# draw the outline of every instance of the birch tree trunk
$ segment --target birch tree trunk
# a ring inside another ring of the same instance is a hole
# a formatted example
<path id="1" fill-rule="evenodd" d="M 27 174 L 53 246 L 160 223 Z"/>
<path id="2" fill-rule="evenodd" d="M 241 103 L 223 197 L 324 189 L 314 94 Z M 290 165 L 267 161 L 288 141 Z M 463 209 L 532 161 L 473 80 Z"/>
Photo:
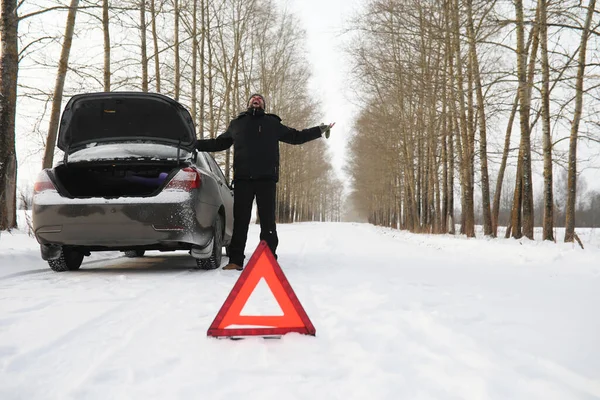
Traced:
<path id="1" fill-rule="evenodd" d="M 475 237 L 474 222 L 474 208 L 472 186 L 472 171 L 470 167 L 472 158 L 470 139 L 471 133 L 470 123 L 467 118 L 467 111 L 465 106 L 464 79 L 460 48 L 460 25 L 458 4 L 458 0 L 454 2 L 453 22 L 454 38 L 454 49 L 456 61 L 456 77 L 458 92 L 458 100 L 460 112 L 461 138 L 462 147 L 461 170 L 463 193 L 461 199 L 463 203 L 462 212 L 464 224 L 462 224 L 461 231 L 469 237 Z"/>
<path id="2" fill-rule="evenodd" d="M 449 112 L 447 108 L 447 84 L 444 84 L 442 91 L 442 133 L 441 152 L 442 174 L 442 197 L 441 220 L 441 228 L 440 226 L 441 233 L 448 233 L 448 216 L 449 194 L 450 190 L 448 177 L 449 173 L 448 168 L 448 129 L 449 131 L 448 123 L 449 119 L 448 116 Z M 448 79 L 446 75 L 447 71 L 447 56 L 444 71 L 444 82 L 446 83 Z"/>
<path id="3" fill-rule="evenodd" d="M 206 83 L 205 74 L 205 52 L 206 30 L 205 11 L 204 0 L 200 0 L 201 18 L 201 36 L 200 47 L 199 51 L 200 61 L 200 100 L 199 119 L 198 123 L 199 129 L 199 137 L 204 140 L 204 136 L 205 104 L 205 87 L 206 89 L 205 81 Z"/>
<path id="4" fill-rule="evenodd" d="M 523 146 L 521 145 L 519 149 L 517 165 L 515 185 L 513 197 L 513 206 L 511 212 L 511 221 L 510 225 L 512 232 L 512 237 L 519 240 L 522 236 L 522 222 L 523 186 Z M 510 237 L 511 233 L 507 230 L 505 238 Z"/>
<path id="5" fill-rule="evenodd" d="M 103 10 L 102 17 L 103 34 L 104 46 L 104 65 L 103 74 L 104 92 L 111 92 L 111 48 L 110 37 L 109 4 L 109 0 L 103 0 L 102 6 Z"/>
<path id="6" fill-rule="evenodd" d="M 180 90 L 181 71 L 180 70 L 180 53 L 179 30 L 179 23 L 180 17 L 179 0 L 174 0 L 174 98 L 177 102 L 179 100 Z"/>
<path id="7" fill-rule="evenodd" d="M 543 144 L 544 170 L 543 174 L 544 178 L 544 201 L 543 224 L 543 240 L 547 240 L 554 241 L 553 230 L 553 187 L 552 164 L 552 148 L 550 118 L 550 78 L 548 54 L 547 21 L 547 0 L 538 0 L 538 6 L 540 17 L 540 40 L 541 50 L 542 84 L 541 92 Z"/>
<path id="8" fill-rule="evenodd" d="M 206 9 L 205 16 L 206 20 L 205 31 L 205 38 L 207 46 L 208 58 L 208 63 L 207 67 L 208 71 L 206 79 L 208 80 L 208 100 L 209 136 L 211 138 L 215 138 L 216 134 L 216 128 L 214 108 L 215 107 L 214 100 L 214 87 L 213 80 L 214 82 L 213 67 L 213 55 L 211 37 L 212 39 L 210 16 L 211 16 L 210 9 L 210 0 L 206 0 Z"/>
<path id="9" fill-rule="evenodd" d="M 501 196 L 504 178 L 508 157 L 510 150 L 510 146 L 513 127 L 514 122 L 518 108 L 519 102 L 519 94 L 517 90 L 514 98 L 506 129 L 504 146 L 502 158 L 497 178 L 492 211 L 492 221 L 494 234 L 497 235 L 498 222 Z M 528 53 L 535 33 L 533 29 L 530 33 L 526 47 L 526 51 Z M 510 237 L 510 230 L 513 230 L 512 216 L 508 223 L 507 229 L 505 237 Z M 521 223 L 519 222 L 518 227 L 519 235 L 521 231 Z M 519 204 L 519 220 L 520 222 L 520 203 Z M 519 156 L 519 164 L 521 158 Z"/>
<path id="10" fill-rule="evenodd" d="M 141 44 L 141 56 L 142 78 L 142 92 L 148 92 L 148 62 L 147 51 L 146 28 L 146 5 L 145 0 L 140 0 L 140 22 Z"/>
<path id="11" fill-rule="evenodd" d="M 18 35 L 17 0 L 2 0 L 0 4 L 1 15 L 0 36 L 0 231 L 17 228 L 16 213 L 16 194 L 17 164 L 15 144 L 15 128 L 18 70 Z"/>
<path id="12" fill-rule="evenodd" d="M 501 196 L 503 183 L 510 147 L 511 138 L 513 126 L 518 107 L 518 94 L 516 94 L 513 103 L 506 130 L 504 146 L 501 163 L 499 169 L 494 196 L 492 212 L 492 227 L 494 235 L 497 235 L 498 222 Z"/>
<path id="13" fill-rule="evenodd" d="M 523 4 L 523 0 L 515 0 L 515 4 L 517 27 L 517 65 L 519 85 L 518 91 L 520 100 L 519 105 L 521 136 L 522 158 L 522 186 L 523 234 L 528 238 L 533 240 L 533 200 L 532 181 L 531 158 L 531 146 L 529 121 L 530 107 L 530 90 L 527 78 L 527 52 L 525 46 Z M 532 50 L 532 62 L 537 55 Z M 534 35 L 535 42 L 537 35 Z"/>
<path id="14" fill-rule="evenodd" d="M 569 148 L 568 183 L 565 226 L 564 242 L 573 242 L 575 238 L 575 208 L 577 192 L 576 182 L 577 178 L 577 144 L 579 127 L 583 105 L 583 95 L 584 91 L 583 87 L 587 47 L 592 19 L 595 9 L 596 0 L 589 0 L 587 15 L 581 36 L 576 82 L 575 95 L 575 107 L 572 121 Z"/>
<path id="15" fill-rule="evenodd" d="M 73 38 L 76 16 L 79 0 L 71 0 L 69 11 L 67 17 L 66 25 L 62 48 L 58 66 L 51 111 L 48 131 L 42 168 L 51 168 L 53 164 L 53 160 L 61 111 L 63 92 L 68 67 L 70 51 Z"/>
<path id="16" fill-rule="evenodd" d="M 480 153 L 481 175 L 482 201 L 484 229 L 484 235 L 495 237 L 495 234 L 492 228 L 492 223 L 490 205 L 489 176 L 488 172 L 487 151 L 487 141 L 486 118 L 485 109 L 479 63 L 476 47 L 476 41 L 473 23 L 472 0 L 467 0 L 467 30 L 469 38 L 470 48 L 470 55 L 473 65 L 473 75 L 475 82 L 477 101 L 480 138 Z"/>
<path id="17" fill-rule="evenodd" d="M 454 203 L 455 205 L 454 196 L 454 189 L 455 171 L 454 160 L 455 156 L 454 151 L 454 133 L 458 129 L 451 128 L 449 133 L 448 142 L 449 173 L 448 186 L 448 228 L 447 233 L 454 235 L 455 233 L 455 220 Z M 450 121 L 451 121 L 451 126 L 453 126 L 452 122 L 456 119 L 453 116 Z"/>
<path id="18" fill-rule="evenodd" d="M 158 44 L 158 38 L 156 26 L 156 18 L 157 14 L 155 6 L 155 0 L 150 0 L 151 26 L 152 37 L 153 41 L 154 61 L 155 72 L 156 90 L 157 94 L 161 92 L 161 81 L 160 64 Z"/>
<path id="19" fill-rule="evenodd" d="M 451 234 L 455 234 L 454 205 L 454 156 L 454 137 L 456 117 L 456 100 L 454 86 L 453 55 L 452 40 L 450 26 L 450 17 L 449 2 L 444 2 L 444 8 L 446 35 L 445 41 L 446 45 L 447 63 L 448 69 L 445 87 L 450 87 L 450 95 L 448 115 L 446 119 L 448 120 L 448 131 L 449 135 L 447 139 L 448 161 L 448 181 L 447 185 L 448 197 L 448 203 L 447 232 Z M 458 126 L 455 131 L 458 131 Z"/>
<path id="20" fill-rule="evenodd" d="M 191 88 L 191 111 L 192 117 L 194 124 L 197 124 L 197 66 L 198 43 L 197 34 L 197 6 L 198 0 L 193 0 L 192 11 L 192 65 Z"/>

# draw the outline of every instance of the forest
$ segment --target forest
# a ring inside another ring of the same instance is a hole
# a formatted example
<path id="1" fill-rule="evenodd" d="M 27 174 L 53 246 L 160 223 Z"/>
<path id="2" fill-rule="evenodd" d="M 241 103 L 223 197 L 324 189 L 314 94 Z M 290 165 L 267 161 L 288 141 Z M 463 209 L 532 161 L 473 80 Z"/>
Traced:
<path id="1" fill-rule="evenodd" d="M 557 240 L 553 228 L 564 225 L 566 242 L 577 240 L 575 226 L 597 226 L 600 198 L 598 191 L 585 192 L 586 183 L 580 173 L 585 168 L 598 168 L 600 85 L 598 70 L 600 15 L 596 9 L 596 1 L 539 0 L 535 1 L 422 0 L 417 1 L 371 0 L 363 14 L 355 20 L 351 29 L 360 32 L 350 50 L 354 63 L 352 71 L 357 90 L 367 99 L 356 123 L 357 132 L 351 145 L 352 161 L 348 168 L 353 178 L 353 202 L 373 224 L 396 227 L 414 232 L 452 233 L 458 225 L 461 233 L 473 238 L 476 224 L 482 225 L 484 235 L 534 239 L 534 226 L 543 226 L 543 240 Z"/>

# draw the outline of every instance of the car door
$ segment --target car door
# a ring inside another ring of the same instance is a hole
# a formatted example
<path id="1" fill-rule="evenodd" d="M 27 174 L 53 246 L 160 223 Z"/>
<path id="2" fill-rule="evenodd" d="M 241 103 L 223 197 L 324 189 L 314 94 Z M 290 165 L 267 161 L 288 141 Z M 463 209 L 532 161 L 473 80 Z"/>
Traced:
<path id="1" fill-rule="evenodd" d="M 212 156 L 207 153 L 200 153 L 203 154 L 218 184 L 225 211 L 225 215 L 226 219 L 225 224 L 225 239 L 227 242 L 231 238 L 233 229 L 233 191 L 229 186 L 225 177 L 221 169 Z"/>

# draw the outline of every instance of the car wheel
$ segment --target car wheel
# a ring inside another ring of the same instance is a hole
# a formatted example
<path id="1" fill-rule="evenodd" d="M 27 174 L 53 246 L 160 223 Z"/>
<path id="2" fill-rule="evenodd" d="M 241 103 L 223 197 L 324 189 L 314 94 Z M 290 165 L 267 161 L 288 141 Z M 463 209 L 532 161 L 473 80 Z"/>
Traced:
<path id="1" fill-rule="evenodd" d="M 223 239 L 223 223 L 221 215 L 218 214 L 216 219 L 214 228 L 213 233 L 213 240 L 214 240 L 212 252 L 210 257 L 205 259 L 196 259 L 197 265 L 198 268 L 208 270 L 212 269 L 216 269 L 220 266 L 222 257 Z"/>
<path id="2" fill-rule="evenodd" d="M 61 251 L 59 259 L 48 260 L 48 263 L 51 269 L 57 272 L 71 271 L 79 269 L 82 263 L 84 256 L 84 254 L 68 247 L 63 247 Z"/>
<path id="3" fill-rule="evenodd" d="M 126 257 L 132 258 L 143 257 L 145 253 L 145 251 L 143 250 L 131 250 L 129 251 L 125 251 L 124 253 Z"/>

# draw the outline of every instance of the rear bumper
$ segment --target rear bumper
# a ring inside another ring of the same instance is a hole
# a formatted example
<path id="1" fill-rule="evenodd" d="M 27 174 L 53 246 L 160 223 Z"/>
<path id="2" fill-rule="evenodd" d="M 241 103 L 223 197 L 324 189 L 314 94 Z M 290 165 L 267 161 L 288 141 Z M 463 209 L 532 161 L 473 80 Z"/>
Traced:
<path id="1" fill-rule="evenodd" d="M 33 226 L 36 238 L 41 245 L 54 244 L 86 247 L 90 250 L 99 250 L 124 249 L 136 247 L 143 247 L 147 249 L 168 249 L 189 248 L 193 246 L 204 247 L 208 245 L 212 237 L 212 220 L 210 216 L 215 214 L 216 210 L 209 210 L 213 205 L 203 203 L 195 206 L 190 194 L 185 192 L 166 192 L 150 198 L 130 198 L 108 199 L 101 198 L 79 199 L 70 199 L 62 197 L 56 192 L 44 192 L 34 197 L 33 206 Z"/>

